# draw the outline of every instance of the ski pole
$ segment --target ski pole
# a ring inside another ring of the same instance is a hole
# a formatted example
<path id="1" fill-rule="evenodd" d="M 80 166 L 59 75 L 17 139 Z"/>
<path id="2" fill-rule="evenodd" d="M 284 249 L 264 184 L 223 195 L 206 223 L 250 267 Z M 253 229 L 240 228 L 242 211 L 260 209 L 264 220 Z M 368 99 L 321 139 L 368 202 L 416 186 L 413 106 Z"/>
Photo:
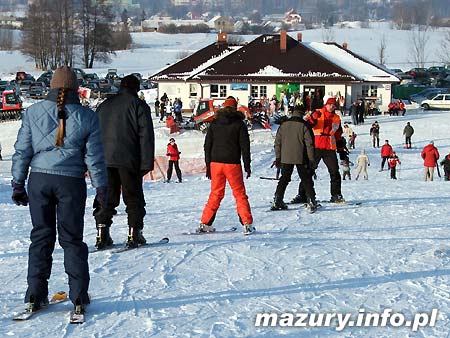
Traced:
<path id="1" fill-rule="evenodd" d="M 437 173 L 439 178 L 441 178 L 441 176 L 438 163 L 436 159 L 435 164 L 436 162 Z"/>

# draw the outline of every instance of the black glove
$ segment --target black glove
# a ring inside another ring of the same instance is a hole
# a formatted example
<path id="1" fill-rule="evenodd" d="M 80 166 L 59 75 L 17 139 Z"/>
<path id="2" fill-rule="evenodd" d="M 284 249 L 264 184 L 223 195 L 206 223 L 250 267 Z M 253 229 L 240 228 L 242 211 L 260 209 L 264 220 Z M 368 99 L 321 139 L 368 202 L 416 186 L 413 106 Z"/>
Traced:
<path id="1" fill-rule="evenodd" d="M 17 205 L 27 206 L 29 201 L 27 193 L 24 184 L 19 184 L 11 180 L 11 184 L 13 189 L 12 199 L 15 203 Z"/>
<path id="2" fill-rule="evenodd" d="M 344 160 L 348 161 L 349 157 L 348 158 L 348 153 L 344 150 L 340 151 L 339 152 L 339 157 L 341 161 L 345 161 Z"/>
<path id="3" fill-rule="evenodd" d="M 211 173 L 210 164 L 207 164 L 206 167 L 206 177 L 209 179 L 211 179 Z"/>
<path id="4" fill-rule="evenodd" d="M 96 190 L 96 195 L 94 201 L 94 207 L 95 209 L 98 205 L 99 206 L 103 209 L 104 208 L 106 208 L 107 204 L 108 195 L 107 194 L 108 190 L 107 186 L 101 186 L 103 187 L 98 187 Z"/>
<path id="5" fill-rule="evenodd" d="M 276 160 L 275 158 L 275 162 L 274 160 L 271 166 L 271 169 L 274 165 L 276 168 L 280 168 L 281 166 L 281 159 L 277 158 Z"/>
<path id="6" fill-rule="evenodd" d="M 368 166 L 370 166 L 370 163 L 368 163 Z"/>
<path id="7" fill-rule="evenodd" d="M 246 168 L 245 171 L 247 175 L 246 174 L 246 179 L 250 178 L 251 176 L 251 169 L 250 168 Z"/>

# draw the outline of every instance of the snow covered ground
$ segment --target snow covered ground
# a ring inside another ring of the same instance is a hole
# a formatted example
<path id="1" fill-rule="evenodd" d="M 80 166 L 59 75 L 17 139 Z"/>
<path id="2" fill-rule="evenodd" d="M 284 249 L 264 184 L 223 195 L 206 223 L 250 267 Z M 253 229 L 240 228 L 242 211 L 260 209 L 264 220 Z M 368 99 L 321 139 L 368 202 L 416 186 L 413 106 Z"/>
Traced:
<path id="1" fill-rule="evenodd" d="M 171 243 L 160 247 L 144 248 L 119 254 L 100 252 L 89 255 L 92 303 L 88 310 L 86 323 L 78 326 L 68 325 L 69 303 L 59 304 L 29 321 L 18 323 L 11 321 L 12 313 L 21 308 L 26 287 L 26 268 L 31 224 L 28 208 L 15 206 L 11 201 L 10 171 L 13 146 L 20 122 L 0 123 L 0 139 L 4 160 L 0 162 L 0 223 L 2 227 L 0 242 L 0 337 L 448 337 L 450 333 L 450 259 L 434 257 L 434 250 L 450 247 L 450 183 L 437 178 L 434 182 L 423 182 L 423 165 L 419 152 L 432 139 L 444 157 L 450 150 L 449 111 L 427 112 L 409 107 L 406 117 L 379 116 L 368 118 L 364 125 L 353 127 L 357 135 L 356 148 L 351 154 L 352 162 L 364 147 L 370 156 L 369 180 L 343 181 L 343 195 L 349 201 L 361 201 L 363 205 L 326 205 L 312 216 L 302 209 L 267 213 L 276 185 L 275 181 L 260 180 L 259 176 L 275 176 L 275 171 L 269 167 L 273 160 L 273 139 L 275 131 L 255 130 L 251 132 L 252 148 L 252 177 L 245 181 L 258 233 L 244 237 L 240 232 L 199 236 L 181 235 L 196 228 L 209 193 L 209 181 L 202 175 L 185 175 L 183 184 L 166 184 L 159 181 L 144 183 L 147 208 L 145 235 L 149 241 L 168 236 Z M 404 314 L 410 319 L 416 313 L 440 309 L 436 324 L 413 333 L 410 328 L 348 328 L 338 333 L 334 327 L 284 328 L 277 327 L 263 328 L 253 326 L 257 312 L 351 313 L 355 317 L 362 308 L 367 312 L 382 312 L 387 307 Z M 374 119 L 381 124 L 381 142 L 388 138 L 402 161 L 396 181 L 389 179 L 388 171 L 378 172 L 380 165 L 379 149 L 372 149 L 369 128 Z M 195 131 L 187 131 L 175 136 L 182 155 L 181 162 L 196 159 L 201 162 L 204 135 Z M 161 58 L 152 48 L 142 48 L 148 62 L 135 63 L 128 57 L 118 57 L 113 67 L 130 71 L 162 67 Z M 232 193 L 228 190 L 214 224 L 218 230 L 239 225 Z M 50 291 L 67 290 L 67 279 L 64 271 L 62 250 L 58 245 L 54 253 Z M 90 247 L 94 246 L 96 233 L 91 207 L 95 190 L 90 186 L 85 221 L 85 240 Z M 195 36 L 189 41 L 178 36 L 174 44 L 162 45 L 159 50 L 175 52 L 189 47 L 195 49 L 211 38 Z M 125 242 L 127 229 L 125 212 L 122 204 L 112 228 L 112 236 L 116 243 Z M 321 162 L 315 187 L 319 199 L 329 199 L 329 177 L 325 166 Z M 169 135 L 167 128 L 154 119 L 158 155 L 164 155 Z M 408 120 L 415 127 L 412 150 L 403 149 L 403 128 Z M 286 192 L 286 201 L 296 194 L 298 179 L 295 175 Z M 350 48 L 359 44 L 349 39 Z"/>

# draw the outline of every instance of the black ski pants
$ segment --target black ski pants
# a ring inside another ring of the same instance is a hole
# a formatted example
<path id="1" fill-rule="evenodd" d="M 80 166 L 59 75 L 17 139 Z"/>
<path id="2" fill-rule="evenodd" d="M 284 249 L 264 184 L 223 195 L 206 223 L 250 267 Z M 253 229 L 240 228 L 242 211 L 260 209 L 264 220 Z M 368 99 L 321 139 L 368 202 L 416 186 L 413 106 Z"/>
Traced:
<path id="1" fill-rule="evenodd" d="M 337 155 L 335 150 L 331 150 L 319 149 L 315 148 L 315 162 L 317 166 L 322 159 L 327 167 L 330 177 L 330 190 L 331 196 L 342 196 L 341 189 L 341 176 L 339 170 Z M 306 189 L 302 181 L 299 186 L 299 190 L 298 194 L 301 196 L 306 196 Z"/>
<path id="2" fill-rule="evenodd" d="M 408 149 L 408 147 L 410 148 L 412 147 L 411 138 L 411 136 L 405 136 L 405 144 Z"/>
<path id="3" fill-rule="evenodd" d="M 300 184 L 303 184 L 307 201 L 315 200 L 315 192 L 312 177 L 312 173 L 310 169 L 306 165 L 302 164 L 287 164 L 281 163 L 281 176 L 276 189 L 275 196 L 281 200 L 283 200 L 286 188 L 291 180 L 292 173 L 295 165 L 301 181 Z"/>
<path id="4" fill-rule="evenodd" d="M 126 212 L 128 216 L 128 226 L 143 230 L 143 220 L 146 213 L 145 208 L 145 202 L 142 185 L 142 177 L 140 172 L 132 169 L 107 167 L 108 181 L 108 198 L 107 207 L 96 211 L 94 215 L 97 224 L 104 224 L 109 226 L 113 223 L 112 220 L 113 216 L 117 213 L 115 209 L 120 203 L 121 189 L 123 200 L 126 206 Z"/>
<path id="5" fill-rule="evenodd" d="M 390 157 L 382 157 L 381 168 L 382 171 L 384 168 L 384 166 L 386 162 L 389 158 Z"/>
<path id="6" fill-rule="evenodd" d="M 29 179 L 28 186 L 30 211 L 33 228 L 30 235 L 31 243 L 29 248 L 28 271 L 27 281 L 28 287 L 24 301 L 29 303 L 31 295 L 38 302 L 48 297 L 48 281 L 51 275 L 52 261 L 52 254 L 54 250 L 57 233 L 59 242 L 64 251 L 64 267 L 68 276 L 69 290 L 69 296 L 74 305 L 78 296 L 84 304 L 89 303 L 88 292 L 89 283 L 88 250 L 87 245 L 83 242 L 84 220 L 86 197 L 86 183 L 84 178 L 79 178 L 32 172 Z"/>
<path id="7" fill-rule="evenodd" d="M 169 160 L 169 163 L 167 173 L 167 178 L 168 182 L 170 180 L 172 176 L 173 168 L 175 165 L 175 170 L 179 181 L 181 182 L 182 180 L 182 176 L 181 171 L 179 165 L 179 161 L 177 160 L 178 161 Z"/>

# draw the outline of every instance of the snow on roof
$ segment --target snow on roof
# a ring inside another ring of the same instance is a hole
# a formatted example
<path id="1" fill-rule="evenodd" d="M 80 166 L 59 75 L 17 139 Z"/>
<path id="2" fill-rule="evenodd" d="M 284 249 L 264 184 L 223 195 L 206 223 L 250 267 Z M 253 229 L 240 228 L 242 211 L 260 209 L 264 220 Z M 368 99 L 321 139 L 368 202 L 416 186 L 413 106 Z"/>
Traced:
<path id="1" fill-rule="evenodd" d="M 261 69 L 257 72 L 256 73 L 246 74 L 246 76 L 277 76 L 275 77 L 284 76 L 307 77 L 340 77 L 344 76 L 346 77 L 348 75 L 344 75 L 336 73 L 332 73 L 314 72 L 310 71 L 306 73 L 298 72 L 300 73 L 285 73 L 281 70 L 273 66 L 269 65 L 268 65 Z"/>
<path id="2" fill-rule="evenodd" d="M 398 82 L 399 79 L 393 75 L 369 63 L 358 57 L 334 44 L 321 43 L 317 42 L 304 42 L 304 45 L 321 55 L 338 66 L 344 69 L 358 78 L 368 82 L 377 82 L 381 81 L 386 82 Z"/>

